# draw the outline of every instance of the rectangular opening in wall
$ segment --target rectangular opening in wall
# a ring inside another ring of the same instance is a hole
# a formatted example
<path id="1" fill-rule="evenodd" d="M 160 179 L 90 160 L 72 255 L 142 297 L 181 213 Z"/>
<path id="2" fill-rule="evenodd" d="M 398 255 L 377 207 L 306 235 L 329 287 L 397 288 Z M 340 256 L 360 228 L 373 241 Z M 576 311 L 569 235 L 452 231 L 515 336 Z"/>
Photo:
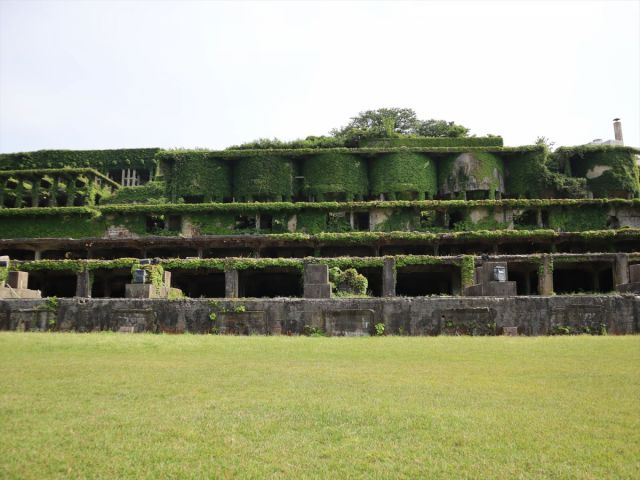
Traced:
<path id="1" fill-rule="evenodd" d="M 168 218 L 168 229 L 171 231 L 176 232 L 180 232 L 182 228 L 182 217 L 179 215 L 169 215 Z"/>
<path id="2" fill-rule="evenodd" d="M 459 276 L 458 271 L 452 266 L 419 266 L 399 268 L 397 272 L 396 294 L 399 296 L 406 296 L 410 297 L 436 295 L 452 295 L 457 286 L 455 275 Z"/>
<path id="3" fill-rule="evenodd" d="M 354 212 L 354 229 L 358 231 L 369 231 L 370 227 L 370 221 L 369 212 L 368 211 L 364 212 Z"/>
<path id="4" fill-rule="evenodd" d="M 382 268 L 358 268 L 357 271 L 361 274 L 366 277 L 368 281 L 367 294 L 374 297 L 382 297 Z"/>
<path id="5" fill-rule="evenodd" d="M 181 289 L 185 295 L 191 298 L 225 298 L 225 277 L 224 272 L 212 271 L 203 269 L 189 270 L 171 269 L 172 278 L 171 279 L 172 287 Z"/>
<path id="6" fill-rule="evenodd" d="M 508 263 L 508 280 L 516 282 L 517 295 L 538 295 L 538 265 L 534 263 Z"/>
<path id="7" fill-rule="evenodd" d="M 142 185 L 149 182 L 150 180 L 150 171 L 148 170 L 138 170 L 138 179 L 139 185 Z"/>
<path id="8" fill-rule="evenodd" d="M 123 269 L 110 270 L 112 271 L 106 270 L 94 272 L 91 294 L 93 298 L 124 298 L 125 296 L 126 284 L 130 284 L 132 281 L 131 271 Z"/>
<path id="9" fill-rule="evenodd" d="M 271 231 L 273 228 L 273 218 L 271 214 L 264 213 L 260 213 L 260 230 L 263 231 Z"/>
<path id="10" fill-rule="evenodd" d="M 613 275 L 612 266 L 604 262 L 582 263 L 570 263 L 564 264 L 557 262 L 554 265 L 553 277 L 554 285 L 554 293 L 559 294 L 586 293 L 607 293 L 613 290 Z"/>
<path id="11" fill-rule="evenodd" d="M 513 217 L 514 227 L 524 229 L 532 229 L 537 228 L 537 214 L 536 210 L 532 209 L 524 209 L 526 210 L 514 211 Z"/>
<path id="12" fill-rule="evenodd" d="M 146 232 L 151 233 L 158 233 L 162 232 L 165 228 L 165 219 L 163 215 L 147 215 L 145 219 L 146 228 Z"/>
<path id="13" fill-rule="evenodd" d="M 148 248 L 146 254 L 148 258 L 180 258 L 197 257 L 197 249 L 189 247 L 182 247 L 177 245 L 175 246 L 158 247 Z"/>
<path id="14" fill-rule="evenodd" d="M 186 204 L 197 204 L 204 203 L 204 195 L 183 195 L 182 198 Z"/>
<path id="15" fill-rule="evenodd" d="M 467 200 L 485 200 L 489 199 L 489 191 L 485 190 L 472 190 L 466 192 L 466 196 Z"/>
<path id="16" fill-rule="evenodd" d="M 43 298 L 53 296 L 65 298 L 75 297 L 77 280 L 76 274 L 72 272 L 52 271 L 39 271 L 37 272 L 30 272 L 29 276 L 28 285 L 29 289 L 40 290 Z"/>
<path id="17" fill-rule="evenodd" d="M 256 219 L 255 215 L 239 215 L 235 217 L 235 230 L 250 230 L 255 231 L 256 227 Z"/>
<path id="18" fill-rule="evenodd" d="M 203 253 L 204 258 L 215 258 L 238 257 L 251 257 L 255 256 L 253 250 L 249 248 L 236 247 L 234 248 L 213 248 L 205 250 Z"/>
<path id="19" fill-rule="evenodd" d="M 278 297 L 302 297 L 302 273 L 297 270 L 260 270 L 244 270 L 239 273 L 239 292 L 241 297 L 269 298 Z"/>
<path id="20" fill-rule="evenodd" d="M 314 249 L 310 247 L 272 247 L 268 248 L 264 248 L 260 250 L 260 256 L 266 258 L 301 258 L 313 256 L 314 252 Z"/>
<path id="21" fill-rule="evenodd" d="M 320 248 L 320 256 L 325 257 L 355 256 L 360 257 L 374 256 L 374 252 L 373 247 L 365 246 L 328 246 Z"/>

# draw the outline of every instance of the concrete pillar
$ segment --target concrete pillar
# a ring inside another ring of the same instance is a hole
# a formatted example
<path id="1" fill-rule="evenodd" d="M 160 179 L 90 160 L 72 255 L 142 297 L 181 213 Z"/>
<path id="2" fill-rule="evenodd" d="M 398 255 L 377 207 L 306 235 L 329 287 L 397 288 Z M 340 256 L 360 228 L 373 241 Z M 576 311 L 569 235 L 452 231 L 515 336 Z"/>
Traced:
<path id="1" fill-rule="evenodd" d="M 382 284 L 382 297 L 391 297 L 396 295 L 396 280 L 397 276 L 396 269 L 396 263 L 394 258 L 385 258 L 383 262 Z"/>
<path id="2" fill-rule="evenodd" d="M 75 296 L 78 297 L 84 297 L 91 298 L 91 273 L 88 271 L 78 272 L 77 275 L 76 291 Z"/>
<path id="3" fill-rule="evenodd" d="M 593 291 L 599 291 L 600 289 L 599 274 L 599 270 L 595 269 L 592 270 L 592 275 Z"/>
<path id="4" fill-rule="evenodd" d="M 204 254 L 204 250 L 203 247 L 198 247 L 197 252 L 197 257 L 199 258 L 203 258 Z"/>
<path id="5" fill-rule="evenodd" d="M 618 253 L 615 257 L 615 261 L 613 270 L 614 280 L 614 287 L 623 284 L 629 283 L 629 273 L 628 254 L 624 253 Z"/>
<path id="6" fill-rule="evenodd" d="M 41 258 L 42 250 L 38 250 L 40 249 L 34 251 L 34 260 L 41 260 Z"/>
<path id="7" fill-rule="evenodd" d="M 304 267 L 303 278 L 304 298 L 331 298 L 331 285 L 329 282 L 328 266 L 321 264 L 306 264 Z"/>
<path id="8" fill-rule="evenodd" d="M 538 274 L 538 295 L 553 295 L 553 260 L 551 256 L 544 254 L 541 260 L 541 265 Z"/>
<path id="9" fill-rule="evenodd" d="M 615 140 L 620 142 L 620 144 L 623 144 L 623 137 L 621 123 L 619 118 L 615 118 L 614 121 L 613 125 L 614 129 L 614 136 Z"/>
<path id="10" fill-rule="evenodd" d="M 239 294 L 239 275 L 238 270 L 234 269 L 229 271 L 225 271 L 225 298 L 238 298 Z"/>

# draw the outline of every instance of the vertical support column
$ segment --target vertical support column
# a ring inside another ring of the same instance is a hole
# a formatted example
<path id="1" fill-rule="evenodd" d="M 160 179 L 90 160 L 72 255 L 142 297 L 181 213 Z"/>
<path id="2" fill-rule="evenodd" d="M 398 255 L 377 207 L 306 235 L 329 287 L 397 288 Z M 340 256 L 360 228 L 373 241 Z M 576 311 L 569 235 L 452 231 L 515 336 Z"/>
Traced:
<path id="1" fill-rule="evenodd" d="M 546 254 L 542 258 L 541 263 L 538 274 L 538 295 L 553 295 L 553 259 L 550 255 Z"/>
<path id="2" fill-rule="evenodd" d="M 238 270 L 234 269 L 225 272 L 225 298 L 238 298 L 239 294 L 239 275 Z"/>
<path id="3" fill-rule="evenodd" d="M 88 271 L 78 272 L 77 275 L 76 291 L 75 296 L 78 297 L 82 297 L 91 298 L 91 273 Z"/>
<path id="4" fill-rule="evenodd" d="M 321 264 L 305 264 L 304 267 L 303 278 L 304 298 L 331 298 L 331 285 L 329 282 L 328 266 Z"/>
<path id="5" fill-rule="evenodd" d="M 395 258 L 384 258 L 383 265 L 382 284 L 382 297 L 391 297 L 396 295 L 396 281 L 397 275 Z"/>
<path id="6" fill-rule="evenodd" d="M 614 282 L 614 288 L 620 285 L 629 283 L 629 273 L 628 254 L 624 253 L 618 253 L 615 257 L 615 261 L 613 270 Z"/>
<path id="7" fill-rule="evenodd" d="M 203 258 L 204 254 L 204 250 L 203 247 L 198 247 L 197 251 L 197 255 L 199 259 Z"/>
<path id="8" fill-rule="evenodd" d="M 42 250 L 38 249 L 37 248 L 34 252 L 34 260 L 41 260 L 41 258 Z"/>

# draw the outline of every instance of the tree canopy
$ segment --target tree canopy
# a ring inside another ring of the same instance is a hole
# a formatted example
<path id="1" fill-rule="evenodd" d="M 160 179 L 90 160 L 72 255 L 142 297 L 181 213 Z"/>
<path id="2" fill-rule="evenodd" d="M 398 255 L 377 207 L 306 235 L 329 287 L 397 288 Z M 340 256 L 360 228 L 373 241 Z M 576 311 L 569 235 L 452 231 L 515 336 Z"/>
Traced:
<path id="1" fill-rule="evenodd" d="M 418 119 L 416 112 L 410 108 L 398 108 L 394 107 L 363 111 L 351 119 L 347 125 L 339 128 L 332 129 L 329 136 L 310 136 L 305 139 L 286 142 L 276 139 L 260 139 L 240 145 L 229 147 L 229 149 L 308 148 L 326 148 L 342 146 L 354 147 L 359 145 L 360 140 L 371 138 L 418 137 L 468 137 L 469 129 L 452 121 L 431 119 L 427 120 Z"/>
<path id="2" fill-rule="evenodd" d="M 432 119 L 426 120 L 419 119 L 413 109 L 407 108 L 379 108 L 381 109 L 363 111 L 351 119 L 347 125 L 331 131 L 331 135 L 335 137 L 342 137 L 348 139 L 347 143 L 364 138 L 387 138 L 401 136 L 455 137 L 463 137 L 468 136 L 469 129 L 450 121 Z"/>

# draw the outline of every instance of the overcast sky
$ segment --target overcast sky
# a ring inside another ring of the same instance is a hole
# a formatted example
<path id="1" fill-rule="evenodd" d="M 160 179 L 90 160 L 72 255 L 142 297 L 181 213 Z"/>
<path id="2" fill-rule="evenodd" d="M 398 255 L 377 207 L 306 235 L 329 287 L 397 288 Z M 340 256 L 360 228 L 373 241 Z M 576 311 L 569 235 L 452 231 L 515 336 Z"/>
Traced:
<path id="1" fill-rule="evenodd" d="M 261 137 L 289 139 L 325 134 L 362 110 L 383 107 L 411 107 L 420 117 L 452 120 L 469 127 L 474 135 L 501 134 L 508 145 L 532 144 L 538 136 L 546 136 L 561 146 L 613 138 L 612 118 L 621 117 L 626 144 L 640 147 L 640 1 L 505 2 L 287 2 L 21 1 L 0 0 L 0 152 L 58 148 L 75 149 L 137 147 L 221 148 Z"/>

